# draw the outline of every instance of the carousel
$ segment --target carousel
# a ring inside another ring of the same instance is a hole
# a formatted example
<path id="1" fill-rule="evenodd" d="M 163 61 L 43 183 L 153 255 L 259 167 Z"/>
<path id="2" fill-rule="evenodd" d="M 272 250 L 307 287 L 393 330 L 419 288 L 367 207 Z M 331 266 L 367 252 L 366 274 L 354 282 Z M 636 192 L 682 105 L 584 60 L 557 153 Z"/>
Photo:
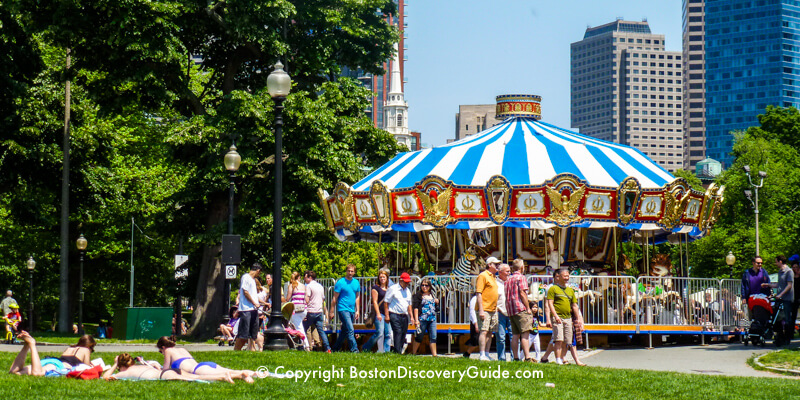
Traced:
<path id="1" fill-rule="evenodd" d="M 497 97 L 497 118 L 503 122 L 479 133 L 443 146 L 400 154 L 355 184 L 338 183 L 331 194 L 320 188 L 319 195 L 327 226 L 340 240 L 353 241 L 419 243 L 427 260 L 441 272 L 457 272 L 460 259 L 494 256 L 502 260 L 521 258 L 536 271 L 576 263 L 606 274 L 618 274 L 622 261 L 616 250 L 618 241 L 633 241 L 646 247 L 667 241 L 685 243 L 703 237 L 712 227 L 718 215 L 724 188 L 711 185 L 705 192 L 693 191 L 684 179 L 675 177 L 635 148 L 597 139 L 542 122 L 540 97 L 532 95 L 502 95 Z M 655 270 L 660 276 L 671 272 Z M 650 264 L 650 256 L 641 258 Z"/>

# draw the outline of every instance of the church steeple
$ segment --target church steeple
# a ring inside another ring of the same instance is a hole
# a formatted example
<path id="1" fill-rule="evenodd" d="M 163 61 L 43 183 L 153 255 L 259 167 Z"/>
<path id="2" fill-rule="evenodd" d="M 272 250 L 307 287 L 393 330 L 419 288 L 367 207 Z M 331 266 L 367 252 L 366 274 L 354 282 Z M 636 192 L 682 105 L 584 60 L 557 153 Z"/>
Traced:
<path id="1" fill-rule="evenodd" d="M 404 98 L 404 94 L 402 88 L 402 78 L 400 70 L 400 62 L 398 44 L 395 42 L 395 56 L 392 62 L 390 88 L 384 107 L 385 116 L 384 123 L 384 129 L 394 135 L 399 143 L 405 144 L 410 149 L 411 147 L 411 137 L 408 125 L 408 106 Z"/>

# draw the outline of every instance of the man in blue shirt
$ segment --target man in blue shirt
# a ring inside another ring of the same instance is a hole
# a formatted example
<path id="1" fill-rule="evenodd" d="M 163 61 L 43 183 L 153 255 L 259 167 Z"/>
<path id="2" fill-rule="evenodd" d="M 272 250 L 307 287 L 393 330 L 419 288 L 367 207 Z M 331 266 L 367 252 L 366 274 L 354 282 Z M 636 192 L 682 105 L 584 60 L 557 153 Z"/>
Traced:
<path id="1" fill-rule="evenodd" d="M 334 288 L 334 293 L 329 313 L 329 319 L 333 320 L 335 310 L 338 314 L 341 325 L 340 332 L 332 349 L 333 351 L 337 351 L 341 346 L 346 336 L 350 346 L 350 351 L 356 353 L 359 351 L 356 343 L 353 325 L 358 316 L 360 307 L 360 298 L 358 294 L 360 291 L 360 284 L 358 280 L 354 279 L 355 271 L 355 266 L 349 263 L 346 268 L 346 276 L 337 281 Z"/>

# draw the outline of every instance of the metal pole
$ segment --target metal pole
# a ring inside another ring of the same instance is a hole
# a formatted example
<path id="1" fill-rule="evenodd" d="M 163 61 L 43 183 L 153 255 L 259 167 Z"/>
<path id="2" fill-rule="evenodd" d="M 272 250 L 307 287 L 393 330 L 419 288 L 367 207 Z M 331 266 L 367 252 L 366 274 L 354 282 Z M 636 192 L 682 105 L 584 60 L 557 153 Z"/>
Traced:
<path id="1" fill-rule="evenodd" d="M 754 209 L 755 217 L 755 221 L 756 241 L 756 256 L 760 256 L 760 255 L 759 220 L 758 194 L 758 186 L 755 186 L 755 211 Z"/>
<path id="2" fill-rule="evenodd" d="M 84 289 L 83 286 L 83 267 L 85 251 L 80 251 L 80 260 L 79 283 L 80 287 L 79 298 L 79 328 L 78 332 L 80 335 L 84 335 L 83 316 Z"/>
<path id="3" fill-rule="evenodd" d="M 229 204 L 228 227 L 228 234 L 233 235 L 234 202 L 235 186 L 235 172 L 231 171 L 229 179 Z M 225 287 L 225 309 L 227 313 L 230 308 L 231 280 L 226 278 Z M 225 268 L 224 264 L 222 268 Z"/>
<path id="4" fill-rule="evenodd" d="M 282 269 L 281 265 L 282 225 L 282 140 L 283 114 L 283 104 L 284 98 L 276 97 L 275 102 L 275 168 L 275 194 L 273 219 L 274 225 L 273 236 L 274 240 L 273 251 L 273 281 L 271 291 L 272 305 L 268 328 L 266 331 L 264 349 L 271 350 L 288 350 L 288 336 L 282 324 L 281 301 L 281 293 Z"/>
<path id="5" fill-rule="evenodd" d="M 60 272 L 59 291 L 60 295 L 59 306 L 59 320 L 58 324 L 59 332 L 66 334 L 71 326 L 69 311 L 69 195 L 70 144 L 71 88 L 71 82 L 69 79 L 69 73 L 71 61 L 70 49 L 67 49 L 66 62 L 67 79 L 65 85 L 65 110 L 63 140 L 63 155 L 62 178 L 61 205 L 60 237 L 61 241 L 60 258 Z"/>
<path id="6" fill-rule="evenodd" d="M 33 270 L 29 270 L 29 303 L 30 301 L 29 308 L 29 314 L 28 318 L 29 322 L 29 332 L 33 332 Z"/>
<path id="7" fill-rule="evenodd" d="M 134 234 L 134 227 L 135 225 L 134 220 L 134 216 L 131 219 L 131 256 L 130 289 L 130 296 L 129 307 L 133 309 L 134 287 L 134 267 L 133 256 Z"/>

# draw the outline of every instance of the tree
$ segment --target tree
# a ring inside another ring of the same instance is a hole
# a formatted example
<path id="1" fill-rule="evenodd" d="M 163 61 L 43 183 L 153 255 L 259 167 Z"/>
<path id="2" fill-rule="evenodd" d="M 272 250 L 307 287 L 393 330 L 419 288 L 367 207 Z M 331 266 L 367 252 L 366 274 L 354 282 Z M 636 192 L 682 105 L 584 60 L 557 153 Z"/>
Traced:
<path id="1" fill-rule="evenodd" d="M 392 0 L 344 0 L 276 1 L 230 0 L 207 4 L 183 0 L 156 2 L 137 0 L 131 2 L 97 1 L 46 2 L 19 0 L 22 22 L 58 48 L 71 50 L 74 63 L 71 72 L 75 86 L 82 88 L 87 104 L 85 119 L 75 118 L 75 134 L 89 146 L 96 146 L 93 158 L 80 159 L 75 194 L 94 200 L 76 212 L 87 225 L 103 231 L 104 224 L 138 215 L 148 222 L 144 228 L 159 244 L 152 254 L 160 268 L 153 275 L 163 277 L 169 263 L 164 259 L 178 238 L 187 237 L 193 281 L 197 282 L 194 334 L 202 336 L 212 333 L 223 313 L 219 236 L 224 230 L 227 213 L 227 178 L 220 159 L 234 139 L 243 157 L 238 183 L 236 232 L 243 235 L 245 262 L 271 258 L 271 177 L 268 156 L 273 153 L 272 102 L 265 90 L 266 78 L 275 60 L 282 58 L 295 82 L 294 93 L 287 99 L 286 164 L 285 254 L 289 255 L 309 240 L 329 241 L 316 201 L 315 187 L 331 187 L 336 180 L 356 180 L 362 166 L 378 166 L 399 150 L 391 136 L 372 127 L 364 116 L 368 92 L 353 82 L 335 79 L 342 65 L 382 74 L 380 63 L 390 57 L 398 33 L 384 18 L 396 11 Z M 109 242 L 105 258 L 119 261 L 123 253 L 122 245 Z M 91 125 L 131 134 L 126 138 L 104 136 Z M 124 230 L 115 227 L 108 235 L 118 241 Z M 146 191 L 136 185 L 138 177 L 145 177 Z M 123 144 L 146 146 L 137 151 Z"/>

